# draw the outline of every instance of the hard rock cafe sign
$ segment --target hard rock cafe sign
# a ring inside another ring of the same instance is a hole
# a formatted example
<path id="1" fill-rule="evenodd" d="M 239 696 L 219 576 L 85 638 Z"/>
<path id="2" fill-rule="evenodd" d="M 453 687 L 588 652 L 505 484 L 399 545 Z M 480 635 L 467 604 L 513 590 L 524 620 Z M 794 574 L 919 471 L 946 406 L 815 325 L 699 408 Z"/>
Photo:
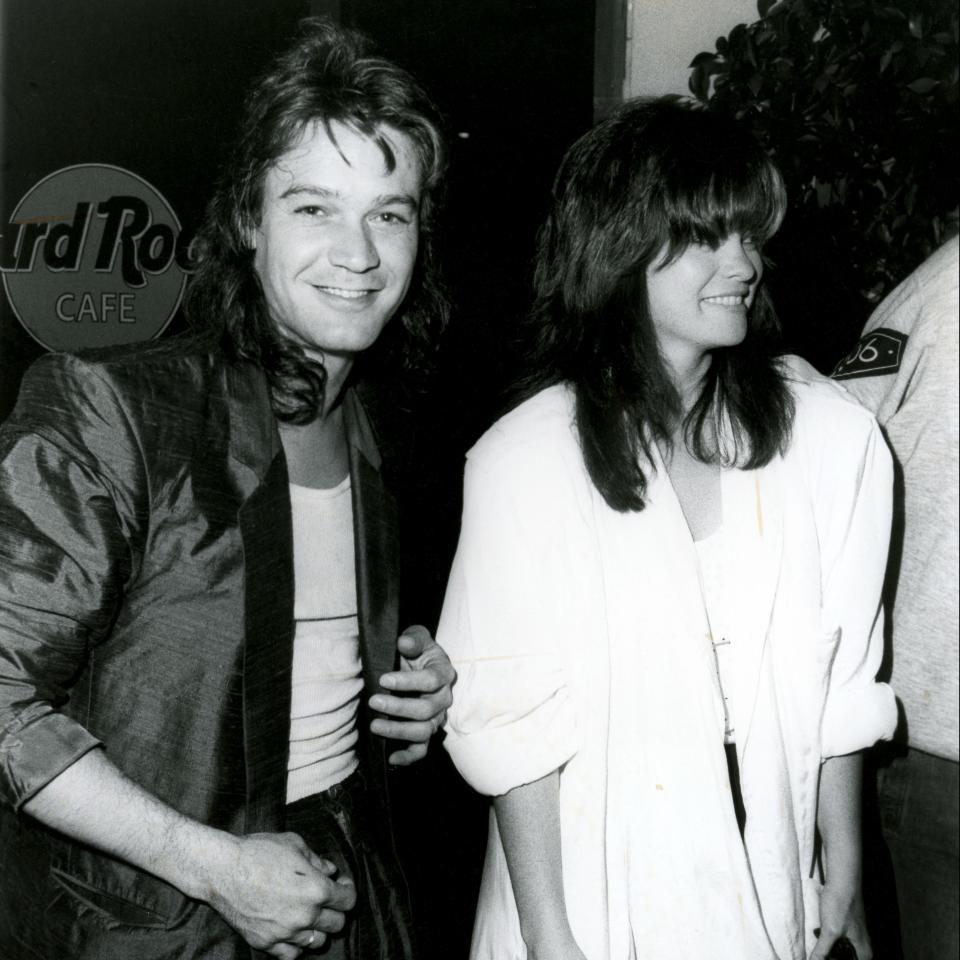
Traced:
<path id="1" fill-rule="evenodd" d="M 70 351 L 155 338 L 169 324 L 180 302 L 190 270 L 189 252 L 176 214 L 159 191 L 138 175 L 119 167 L 103 164 L 80 164 L 58 170 L 39 181 L 21 198 L 0 238 L 0 270 L 9 304 L 26 331 L 47 350 Z"/>

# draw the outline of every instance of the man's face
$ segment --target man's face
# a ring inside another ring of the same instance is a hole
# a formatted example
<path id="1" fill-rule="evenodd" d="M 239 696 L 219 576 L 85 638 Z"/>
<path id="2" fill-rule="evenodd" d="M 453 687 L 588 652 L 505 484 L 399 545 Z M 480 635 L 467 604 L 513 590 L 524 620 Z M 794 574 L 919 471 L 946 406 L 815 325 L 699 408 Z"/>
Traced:
<path id="1" fill-rule="evenodd" d="M 265 177 L 260 223 L 253 234 L 254 264 L 262 285 L 269 313 L 282 332 L 316 359 L 337 357 L 349 361 L 372 345 L 399 306 L 408 290 L 417 254 L 421 176 L 409 137 L 389 127 L 380 130 L 393 149 L 397 165 L 388 173 L 383 154 L 375 142 L 336 121 L 331 126 L 336 145 L 319 123 L 306 128 L 299 141 L 278 160 Z"/>

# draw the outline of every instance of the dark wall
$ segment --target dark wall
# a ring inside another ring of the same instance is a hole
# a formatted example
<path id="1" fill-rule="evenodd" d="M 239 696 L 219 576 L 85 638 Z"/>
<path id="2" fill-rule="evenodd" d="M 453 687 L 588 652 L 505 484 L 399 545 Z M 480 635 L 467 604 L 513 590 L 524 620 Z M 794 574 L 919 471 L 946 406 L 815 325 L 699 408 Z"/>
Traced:
<path id="1" fill-rule="evenodd" d="M 307 0 L 84 0 L 5 0 L 0 7 L 0 54 L 3 109 L 0 137 L 0 231 L 8 230 L 9 217 L 22 195 L 41 178 L 61 168 L 82 162 L 118 165 L 146 179 L 164 195 L 188 232 L 196 225 L 241 101 L 243 88 L 309 9 Z M 0 293 L 0 420 L 11 408 L 24 366 L 43 351 L 14 317 L 6 297 Z"/>
<path id="2" fill-rule="evenodd" d="M 441 562 L 420 577 L 420 586 L 436 593 L 442 589 L 459 511 L 462 454 L 496 415 L 502 385 L 516 362 L 514 338 L 517 319 L 529 305 L 531 264 L 537 228 L 545 214 L 553 175 L 566 148 L 592 124 L 594 61 L 594 0 L 426 0 L 386 3 L 381 0 L 353 0 L 342 5 L 344 21 L 371 33 L 385 53 L 410 69 L 426 85 L 446 119 L 450 131 L 451 161 L 441 251 L 454 311 L 440 351 L 438 381 L 416 419 L 428 441 L 418 449 L 421 479 L 433 481 L 429 491 L 421 491 L 425 502 L 424 535 L 432 539 L 426 550 Z"/>
<path id="3" fill-rule="evenodd" d="M 4 106 L 0 124 L 0 230 L 9 233 L 8 217 L 24 193 L 45 175 L 68 165 L 93 162 L 117 165 L 144 177 L 170 201 L 187 233 L 196 225 L 247 83 L 291 32 L 300 16 L 323 10 L 339 12 L 341 19 L 370 33 L 383 51 L 411 68 L 429 88 L 448 119 L 452 138 L 452 161 L 444 255 L 457 309 L 446 348 L 457 385 L 477 397 L 478 423 L 486 417 L 485 399 L 497 381 L 503 331 L 527 299 L 527 264 L 552 174 L 565 147 L 591 123 L 593 70 L 593 0 L 472 0 L 344 0 L 338 3 L 289 0 L 6 0 L 0 6 L 0 82 Z M 0 295 L 0 420 L 10 410 L 24 365 L 41 352 Z"/>
<path id="4" fill-rule="evenodd" d="M 402 512 L 408 571 L 404 592 L 416 618 L 430 623 L 437 613 L 458 530 L 463 453 L 495 416 L 499 390 L 512 364 L 513 327 L 529 301 L 529 270 L 537 227 L 544 216 L 552 177 L 567 146 L 592 124 L 594 0 L 421 0 L 417 2 L 354 0 L 342 4 L 343 20 L 372 34 L 384 52 L 405 65 L 425 83 L 445 116 L 451 132 L 452 155 L 442 249 L 454 311 L 440 351 L 438 383 L 417 412 L 415 451 Z M 487 804 L 464 785 L 441 750 L 435 749 L 418 768 L 398 775 L 408 789 L 400 791 L 396 814 L 403 825 L 398 832 L 413 895 L 424 960 L 463 960 L 467 955 L 486 835 Z"/>
<path id="5" fill-rule="evenodd" d="M 422 79 L 446 117 L 451 131 L 452 157 L 445 235 L 445 261 L 456 308 L 448 339 L 445 370 L 456 378 L 456 392 L 469 401 L 475 394 L 482 409 L 506 357 L 504 345 L 518 311 L 525 308 L 528 298 L 528 268 L 537 227 L 543 217 L 553 174 L 566 147 L 592 123 L 594 0 L 427 0 L 387 3 L 382 0 L 354 0 L 343 4 L 344 19 L 374 35 L 383 50 Z"/>

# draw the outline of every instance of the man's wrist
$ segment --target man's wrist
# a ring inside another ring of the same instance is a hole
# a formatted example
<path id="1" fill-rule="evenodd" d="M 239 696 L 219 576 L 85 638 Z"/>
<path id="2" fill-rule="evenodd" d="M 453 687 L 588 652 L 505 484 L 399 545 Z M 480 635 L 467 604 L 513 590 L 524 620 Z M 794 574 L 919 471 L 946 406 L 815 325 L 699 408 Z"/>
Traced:
<path id="1" fill-rule="evenodd" d="M 190 898 L 209 903 L 221 892 L 222 883 L 220 878 L 230 871 L 232 864 L 236 859 L 240 839 L 229 833 L 183 818 L 170 839 L 170 856 L 165 879 Z"/>

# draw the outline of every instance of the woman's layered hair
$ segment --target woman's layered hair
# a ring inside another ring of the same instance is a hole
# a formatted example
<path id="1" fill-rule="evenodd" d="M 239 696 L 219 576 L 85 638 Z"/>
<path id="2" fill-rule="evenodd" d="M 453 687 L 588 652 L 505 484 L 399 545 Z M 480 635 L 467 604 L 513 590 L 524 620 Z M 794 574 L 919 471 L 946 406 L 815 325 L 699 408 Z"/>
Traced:
<path id="1" fill-rule="evenodd" d="M 525 370 L 513 395 L 520 400 L 553 383 L 568 382 L 576 393 L 576 424 L 585 462 L 593 483 L 613 510 L 642 510 L 655 444 L 670 445 L 678 432 L 697 459 L 750 469 L 764 465 L 788 443 L 794 406 L 775 357 L 780 327 L 763 286 L 758 289 L 749 317 L 747 334 L 742 344 L 715 350 L 698 399 L 686 414 L 661 354 L 648 308 L 647 270 L 673 261 L 692 243 L 718 244 L 735 232 L 761 245 L 777 231 L 786 210 L 786 195 L 780 172 L 760 147 L 734 122 L 677 98 L 631 101 L 580 138 L 565 155 L 554 183 L 552 208 L 539 236 Z"/>
<path id="2" fill-rule="evenodd" d="M 332 124 L 341 123 L 369 138 L 381 149 L 388 172 L 395 168 L 396 158 L 388 137 L 395 130 L 409 137 L 421 176 L 420 243 L 416 269 L 400 316 L 388 326 L 371 352 L 386 353 L 405 372 L 415 375 L 425 369 L 449 310 L 438 279 L 434 238 L 437 206 L 446 165 L 446 150 L 440 119 L 432 103 L 411 75 L 397 65 L 372 55 L 367 37 L 318 17 L 303 20 L 297 44 L 276 59 L 248 95 L 236 142 L 231 149 L 197 239 L 197 268 L 185 301 L 188 320 L 217 337 L 229 359 L 252 361 L 266 372 L 275 413 L 282 422 L 305 423 L 315 418 L 323 406 L 325 370 L 282 334 L 269 314 L 254 265 L 253 236 L 260 221 L 265 178 L 271 167 L 315 125 L 320 125 L 336 145 Z"/>

